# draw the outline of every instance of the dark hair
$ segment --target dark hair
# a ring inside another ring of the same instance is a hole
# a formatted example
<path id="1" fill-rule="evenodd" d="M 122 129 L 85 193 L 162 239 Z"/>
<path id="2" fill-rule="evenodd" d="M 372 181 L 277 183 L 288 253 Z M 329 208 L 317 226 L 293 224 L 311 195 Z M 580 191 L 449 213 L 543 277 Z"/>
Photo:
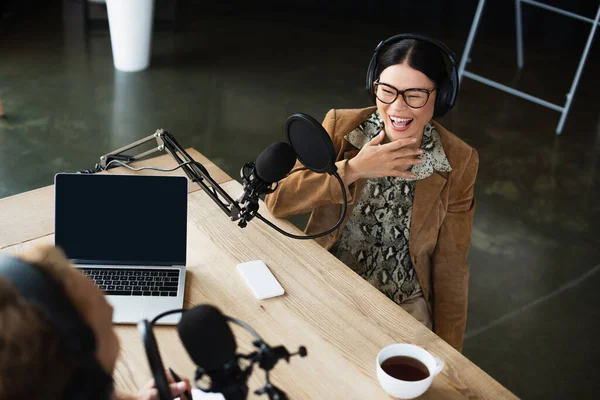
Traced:
<path id="1" fill-rule="evenodd" d="M 375 75 L 376 79 L 388 67 L 406 62 L 412 68 L 423 73 L 439 88 L 444 81 L 448 77 L 448 73 L 444 56 L 440 50 L 434 45 L 430 43 L 413 39 L 405 39 L 380 48 L 377 57 L 377 69 Z"/>
<path id="2" fill-rule="evenodd" d="M 45 316 L 41 314 L 35 305 L 23 298 L 19 292 L 4 279 L 0 277 L 0 399 L 29 399 L 33 400 L 50 399 L 61 399 L 65 397 L 68 387 L 72 385 L 75 378 L 75 372 L 79 366 L 77 362 L 67 351 L 58 333 Z"/>
<path id="3" fill-rule="evenodd" d="M 34 303 L 28 300 L 7 280 L 0 276 L 0 399 L 26 399 L 30 400 L 53 399 L 63 399 L 74 382 L 81 364 L 66 348 L 58 331 Z M 18 254 L 20 258 L 53 277 L 62 288 L 71 285 L 68 272 L 69 264 L 62 252 L 52 246 L 31 246 L 24 253 Z"/>

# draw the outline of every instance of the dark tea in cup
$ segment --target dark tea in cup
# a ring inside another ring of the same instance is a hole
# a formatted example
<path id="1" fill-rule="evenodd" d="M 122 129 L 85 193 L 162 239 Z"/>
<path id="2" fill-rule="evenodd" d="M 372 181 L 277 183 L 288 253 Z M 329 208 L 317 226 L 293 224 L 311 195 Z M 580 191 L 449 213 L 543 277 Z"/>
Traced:
<path id="1" fill-rule="evenodd" d="M 395 356 L 387 359 L 381 364 L 381 368 L 389 375 L 397 379 L 405 381 L 419 381 L 428 378 L 430 375 L 428 368 L 420 361 L 414 358 L 406 356 Z"/>

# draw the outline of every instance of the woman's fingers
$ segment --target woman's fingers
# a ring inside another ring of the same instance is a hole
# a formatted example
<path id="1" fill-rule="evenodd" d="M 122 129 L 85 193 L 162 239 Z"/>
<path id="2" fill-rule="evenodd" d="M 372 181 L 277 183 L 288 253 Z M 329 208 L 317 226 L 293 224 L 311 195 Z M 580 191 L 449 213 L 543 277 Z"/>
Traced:
<path id="1" fill-rule="evenodd" d="M 388 150 L 393 151 L 403 148 L 409 145 L 412 145 L 416 143 L 416 139 L 414 138 L 404 138 L 402 139 L 398 139 L 386 144 L 382 145 L 382 147 Z"/>
<path id="2" fill-rule="evenodd" d="M 414 156 L 419 156 L 423 154 L 423 151 L 420 149 L 409 149 L 403 148 L 405 149 L 400 149 L 395 151 L 392 153 L 394 157 L 395 160 L 402 158 L 412 158 L 410 159 L 414 158 L 419 159 Z"/>
<path id="3" fill-rule="evenodd" d="M 158 390 L 154 388 L 155 389 L 146 389 L 142 391 L 138 397 L 139 400 L 159 400 Z"/>
<path id="4" fill-rule="evenodd" d="M 169 385 L 170 387 L 172 398 L 181 397 L 185 391 L 187 391 L 191 390 L 190 382 L 186 380 L 188 379 L 184 379 L 183 381 L 175 383 L 172 383 Z"/>
<path id="5" fill-rule="evenodd" d="M 172 374 L 169 368 L 165 368 L 165 374 L 169 383 L 175 383 L 176 381 L 175 377 Z"/>
<path id="6" fill-rule="evenodd" d="M 155 387 L 155 382 L 153 378 L 146 383 L 142 389 L 142 391 L 147 391 Z"/>
<path id="7" fill-rule="evenodd" d="M 395 159 L 391 165 L 392 172 L 391 176 L 396 176 L 407 177 L 411 178 L 415 176 L 412 173 L 411 176 L 395 175 L 394 172 L 404 172 L 411 168 L 414 164 L 415 165 L 422 163 L 421 159 L 414 157 L 407 157 Z"/>
<path id="8" fill-rule="evenodd" d="M 414 157 L 410 156 L 412 157 L 402 157 L 394 159 L 390 164 L 389 164 L 391 168 L 401 170 L 405 170 L 412 167 L 413 165 L 417 165 L 422 163 L 423 162 L 420 158 Z"/>
<path id="9" fill-rule="evenodd" d="M 394 170 L 390 175 L 391 176 L 403 178 L 408 179 L 414 179 L 415 177 L 416 176 L 412 173 L 407 171 Z"/>
<path id="10" fill-rule="evenodd" d="M 176 383 L 171 383 L 169 386 L 172 398 L 180 397 L 187 391 L 191 390 L 190 382 L 185 378 L 183 381 Z M 139 400 L 160 400 L 157 388 L 149 388 L 141 391 L 140 395 L 138 397 Z"/>
<path id="11" fill-rule="evenodd" d="M 169 369 L 165 369 L 165 373 L 169 383 L 169 388 L 171 392 L 173 398 L 181 396 L 186 390 L 191 390 L 191 386 L 190 381 L 186 378 L 182 378 L 182 382 L 176 382 Z M 139 398 L 141 400 L 159 400 L 158 391 L 155 386 L 155 381 L 152 379 L 146 383 L 140 393 Z"/>
<path id="12" fill-rule="evenodd" d="M 385 130 L 381 130 L 378 134 L 371 139 L 366 145 L 369 146 L 377 146 L 382 143 L 383 140 L 385 136 L 384 131 Z"/>

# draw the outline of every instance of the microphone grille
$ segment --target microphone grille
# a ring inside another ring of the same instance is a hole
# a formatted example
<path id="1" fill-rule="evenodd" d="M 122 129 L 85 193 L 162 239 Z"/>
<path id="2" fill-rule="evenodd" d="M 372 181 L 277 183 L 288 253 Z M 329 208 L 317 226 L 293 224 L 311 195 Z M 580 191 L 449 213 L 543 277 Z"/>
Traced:
<path id="1" fill-rule="evenodd" d="M 276 142 L 267 147 L 257 158 L 256 163 L 256 171 L 259 177 L 266 182 L 271 183 L 277 182 L 284 178 L 292 169 L 296 161 L 296 154 L 293 149 L 288 143 L 282 142 Z"/>
<path id="2" fill-rule="evenodd" d="M 216 307 L 209 305 L 200 305 L 184 312 L 178 326 L 178 332 L 181 340 L 188 353 L 194 362 L 199 366 L 207 370 L 212 370 L 222 368 L 224 364 L 235 358 L 236 346 L 235 338 L 227 322 L 226 318 Z"/>

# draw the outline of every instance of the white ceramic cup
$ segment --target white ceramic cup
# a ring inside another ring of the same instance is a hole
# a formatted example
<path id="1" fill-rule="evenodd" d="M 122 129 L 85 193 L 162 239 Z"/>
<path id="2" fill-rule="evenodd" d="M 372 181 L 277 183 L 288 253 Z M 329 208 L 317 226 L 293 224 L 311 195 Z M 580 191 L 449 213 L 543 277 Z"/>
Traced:
<path id="1" fill-rule="evenodd" d="M 418 346 L 410 344 L 392 344 L 381 350 L 377 356 L 376 362 L 377 374 L 378 380 L 385 391 L 391 396 L 402 399 L 412 399 L 421 395 L 429 388 L 434 377 L 441 372 L 444 367 L 444 361 L 437 357 L 432 356 L 429 352 Z M 381 365 L 384 361 L 395 356 L 404 356 L 416 359 L 423 363 L 427 368 L 429 372 L 429 377 L 419 381 L 404 381 L 393 377 L 384 372 Z"/>

